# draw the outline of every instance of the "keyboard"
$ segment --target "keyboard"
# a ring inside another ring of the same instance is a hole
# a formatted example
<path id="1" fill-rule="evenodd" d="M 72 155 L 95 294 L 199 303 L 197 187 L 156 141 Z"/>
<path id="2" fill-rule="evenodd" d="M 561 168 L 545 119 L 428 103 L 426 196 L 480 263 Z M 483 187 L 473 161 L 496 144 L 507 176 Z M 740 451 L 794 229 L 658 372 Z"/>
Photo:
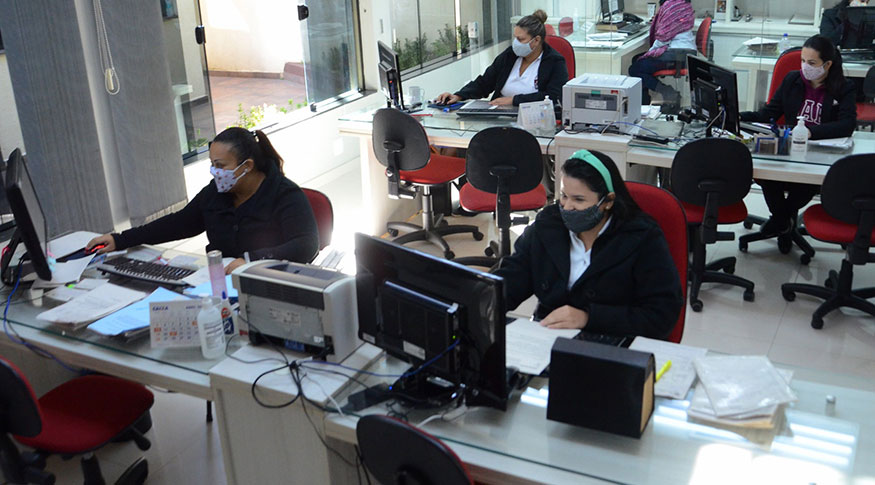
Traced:
<path id="1" fill-rule="evenodd" d="M 620 346 L 627 347 L 631 344 L 632 338 L 624 336 L 611 335 L 601 334 L 583 331 L 579 337 L 577 337 L 585 341 L 599 343 L 612 346 Z"/>
<path id="2" fill-rule="evenodd" d="M 485 116 L 500 117 L 505 116 L 512 117 L 516 117 L 518 113 L 518 107 L 512 105 L 498 106 L 490 105 L 488 101 L 482 100 L 475 100 L 469 102 L 463 107 L 456 111 L 457 116 Z"/>
<path id="3" fill-rule="evenodd" d="M 645 27 L 646 23 L 634 22 L 630 22 L 619 28 L 617 31 L 619 33 L 631 34 L 636 33 Z"/>
<path id="4" fill-rule="evenodd" d="M 852 62 L 871 61 L 875 60 L 875 51 L 869 50 L 862 51 L 842 51 L 842 58 L 844 62 Z"/>
<path id="5" fill-rule="evenodd" d="M 180 286 L 187 285 L 182 279 L 196 272 L 191 269 L 144 261 L 123 257 L 118 257 L 104 262 L 98 265 L 97 269 L 103 272 L 164 285 Z"/>

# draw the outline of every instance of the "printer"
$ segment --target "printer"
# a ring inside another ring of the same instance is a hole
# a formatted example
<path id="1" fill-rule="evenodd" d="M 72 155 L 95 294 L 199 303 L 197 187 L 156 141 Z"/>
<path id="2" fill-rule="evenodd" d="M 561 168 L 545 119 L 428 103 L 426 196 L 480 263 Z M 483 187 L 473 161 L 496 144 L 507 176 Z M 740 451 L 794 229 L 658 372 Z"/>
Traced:
<path id="1" fill-rule="evenodd" d="M 642 93 L 641 79 L 622 75 L 592 74 L 584 74 L 569 81 L 563 86 L 562 97 L 562 124 L 564 129 L 576 131 L 583 130 L 595 125 L 604 126 L 614 122 L 621 133 L 627 133 L 634 129 L 633 125 L 641 120 L 641 101 Z"/>
<path id="2" fill-rule="evenodd" d="M 362 343 L 357 336 L 358 320 L 355 277 L 333 270 L 311 265 L 272 260 L 261 260 L 248 263 L 235 269 L 232 274 L 232 284 L 238 290 L 240 334 L 249 333 L 250 341 L 257 343 L 267 340 L 293 350 L 321 356 L 332 362 L 341 362 Z"/>

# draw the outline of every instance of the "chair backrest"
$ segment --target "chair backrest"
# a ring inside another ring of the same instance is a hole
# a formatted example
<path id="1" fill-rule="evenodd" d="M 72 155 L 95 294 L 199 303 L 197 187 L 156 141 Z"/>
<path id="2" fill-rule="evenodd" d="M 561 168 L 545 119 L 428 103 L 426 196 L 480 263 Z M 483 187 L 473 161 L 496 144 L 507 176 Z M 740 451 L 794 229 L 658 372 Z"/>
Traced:
<path id="1" fill-rule="evenodd" d="M 568 79 L 570 80 L 574 78 L 576 73 L 576 63 L 573 48 L 568 40 L 558 36 L 548 34 L 546 40 L 549 45 L 563 56 L 565 59 L 568 72 Z"/>
<path id="2" fill-rule="evenodd" d="M 314 189 L 302 188 L 302 190 L 307 197 L 316 220 L 319 237 L 319 249 L 321 250 L 330 244 L 333 231 L 334 216 L 333 213 L 333 207 L 329 198 L 323 193 Z"/>
<path id="3" fill-rule="evenodd" d="M 535 137 L 527 131 L 512 127 L 491 127 L 478 132 L 470 141 L 466 156 L 466 174 L 468 182 L 476 189 L 490 193 L 498 193 L 499 183 L 498 173 L 504 173 L 503 178 L 509 194 L 518 194 L 527 192 L 535 188 L 541 181 L 543 170 L 543 164 L 540 145 Z"/>
<path id="4" fill-rule="evenodd" d="M 696 43 L 697 49 L 707 60 L 712 60 L 713 56 L 713 44 L 711 40 L 711 27 L 712 19 L 710 16 L 706 16 L 701 22 L 696 33 Z"/>
<path id="5" fill-rule="evenodd" d="M 868 70 L 863 82 L 863 92 L 867 101 L 867 102 L 871 102 L 875 96 L 875 66 L 871 66 Z"/>
<path id="6" fill-rule="evenodd" d="M 359 419 L 356 428 L 357 440 L 365 466 L 380 484 L 459 485 L 469 485 L 473 483 L 457 455 L 441 441 L 403 421 L 383 415 L 368 415 Z"/>
<path id="7" fill-rule="evenodd" d="M 681 288 L 684 301 L 678 320 L 667 340 L 676 343 L 681 343 L 685 321 L 685 313 L 687 297 L 687 289 L 686 280 L 688 260 L 688 249 L 686 219 L 683 207 L 678 199 L 668 191 L 652 185 L 634 182 L 625 182 L 626 186 L 635 202 L 658 223 L 666 239 L 671 256 L 676 266 L 681 283 Z"/>
<path id="8" fill-rule="evenodd" d="M 781 53 L 775 65 L 770 82 L 768 100 L 772 98 L 785 77 L 790 72 L 800 70 L 801 66 L 801 47 L 794 47 Z"/>
<path id="9" fill-rule="evenodd" d="M 563 37 L 567 37 L 567 36 L 572 34 L 574 30 L 574 25 L 572 17 L 563 17 L 559 22 L 559 35 Z"/>
<path id="10" fill-rule="evenodd" d="M 683 202 L 705 207 L 708 192 L 715 192 L 714 188 L 704 184 L 716 184 L 716 202 L 718 207 L 729 206 L 742 200 L 750 190 L 752 175 L 752 156 L 747 147 L 739 141 L 721 138 L 706 138 L 689 142 L 678 150 L 672 163 L 671 178 L 672 191 Z"/>
<path id="11" fill-rule="evenodd" d="M 546 25 L 545 23 L 545 28 L 547 35 L 555 35 L 556 33 L 555 29 L 551 24 L 547 23 Z"/>
<path id="12" fill-rule="evenodd" d="M 875 154 L 858 154 L 844 157 L 836 161 L 829 169 L 823 181 L 821 189 L 821 201 L 823 208 L 829 216 L 848 224 L 859 225 L 862 212 L 860 205 L 867 199 L 871 201 L 875 199 Z"/>
<path id="13" fill-rule="evenodd" d="M 389 152 L 387 146 L 400 150 L 398 163 L 400 170 L 409 171 L 417 170 L 426 166 L 430 157 L 430 150 L 426 133 L 420 122 L 408 114 L 396 109 L 384 108 L 376 112 L 373 119 L 373 129 L 372 138 L 374 154 L 380 163 L 385 166 L 389 167 Z"/>
<path id="14" fill-rule="evenodd" d="M 37 436 L 41 432 L 42 426 L 42 418 L 37 399 L 29 383 L 23 374 L 12 362 L 0 357 L 0 433 L 7 433 L 20 436 L 31 437 Z"/>

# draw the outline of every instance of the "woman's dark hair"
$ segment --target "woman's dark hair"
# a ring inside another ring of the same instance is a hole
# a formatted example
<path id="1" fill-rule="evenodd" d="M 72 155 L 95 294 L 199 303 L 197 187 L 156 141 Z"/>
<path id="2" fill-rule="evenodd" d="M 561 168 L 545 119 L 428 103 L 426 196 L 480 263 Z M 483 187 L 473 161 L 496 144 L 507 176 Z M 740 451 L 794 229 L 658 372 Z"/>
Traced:
<path id="1" fill-rule="evenodd" d="M 238 127 L 230 127 L 218 134 L 213 141 L 227 144 L 231 152 L 238 157 L 240 162 L 250 158 L 254 160 L 255 168 L 259 171 L 265 173 L 269 171 L 271 165 L 275 165 L 279 172 L 283 174 L 283 160 L 264 133 L 260 130 L 251 131 Z"/>
<path id="2" fill-rule="evenodd" d="M 547 20 L 547 15 L 544 10 L 538 9 L 530 15 L 522 17 L 515 25 L 523 29 L 533 38 L 540 35 L 542 41 L 546 40 L 546 29 L 545 25 Z"/>
<path id="3" fill-rule="evenodd" d="M 610 213 L 620 221 L 626 221 L 631 219 L 641 212 L 640 208 L 631 196 L 613 160 L 605 154 L 593 150 L 589 152 L 602 162 L 610 174 L 615 196 Z M 562 170 L 565 175 L 572 177 L 585 183 L 589 189 L 596 193 L 600 199 L 609 193 L 606 183 L 600 172 L 585 160 L 570 158 L 564 162 Z"/>
<path id="4" fill-rule="evenodd" d="M 832 61 L 824 84 L 828 93 L 835 99 L 839 99 L 846 81 L 843 70 L 841 54 L 836 48 L 830 39 L 822 35 L 814 35 L 805 41 L 802 48 L 810 48 L 818 52 L 820 58 L 823 62 Z"/>

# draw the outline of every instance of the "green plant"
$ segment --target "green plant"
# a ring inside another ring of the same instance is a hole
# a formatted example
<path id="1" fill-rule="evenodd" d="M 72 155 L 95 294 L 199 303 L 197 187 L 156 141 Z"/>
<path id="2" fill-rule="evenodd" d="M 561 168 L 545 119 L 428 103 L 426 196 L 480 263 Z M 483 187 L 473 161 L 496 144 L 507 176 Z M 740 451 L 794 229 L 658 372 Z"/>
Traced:
<path id="1" fill-rule="evenodd" d="M 424 34 L 415 39 L 404 39 L 403 46 L 400 40 L 396 40 L 393 47 L 399 58 L 400 69 L 403 71 L 412 67 L 420 65 L 424 59 L 428 58 L 426 54 L 427 36 Z"/>
<path id="2" fill-rule="evenodd" d="M 242 104 L 238 104 L 238 119 L 236 123 L 229 126 L 236 126 L 247 129 L 252 129 L 258 126 L 260 122 L 264 119 L 266 105 L 251 106 L 248 111 L 244 110 Z"/>

